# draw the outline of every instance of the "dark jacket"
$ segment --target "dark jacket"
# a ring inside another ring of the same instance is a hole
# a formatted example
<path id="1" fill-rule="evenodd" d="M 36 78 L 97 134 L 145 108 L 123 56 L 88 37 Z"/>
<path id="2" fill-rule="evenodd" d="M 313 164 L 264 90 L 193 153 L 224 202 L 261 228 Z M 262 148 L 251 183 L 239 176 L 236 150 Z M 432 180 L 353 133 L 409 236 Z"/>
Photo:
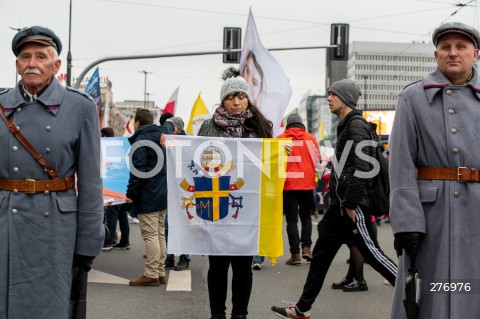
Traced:
<path id="1" fill-rule="evenodd" d="M 354 176 L 355 171 L 362 172 L 368 172 L 372 170 L 372 165 L 367 161 L 358 157 L 355 152 L 357 144 L 365 140 L 371 140 L 371 127 L 367 122 L 359 117 L 362 117 L 362 112 L 358 110 L 353 110 L 340 121 L 337 127 L 337 142 L 335 148 L 335 155 L 339 165 L 334 165 L 329 184 L 329 191 L 331 195 L 332 203 L 338 204 L 339 203 L 344 207 L 354 209 L 359 205 L 368 206 L 368 202 L 366 190 L 369 187 L 371 179 L 363 178 Z M 342 156 L 348 140 L 354 141 L 350 149 L 345 151 L 349 152 L 342 170 L 340 176 L 337 176 L 336 170 L 338 171 L 342 163 Z M 365 147 L 361 150 L 365 154 L 371 157 L 373 153 L 370 147 Z"/>
<path id="2" fill-rule="evenodd" d="M 197 135 L 200 136 L 223 137 L 224 136 L 225 128 L 217 124 L 213 118 L 209 118 L 203 122 L 201 126 Z M 245 121 L 245 127 L 244 136 L 250 133 L 253 133 L 254 136 L 260 138 L 261 136 L 256 132 L 257 122 L 253 119 Z"/>
<path id="3" fill-rule="evenodd" d="M 131 165 L 138 171 L 145 173 L 151 172 L 154 176 L 135 176 L 131 170 L 126 196 L 133 200 L 133 209 L 137 214 L 155 212 L 163 210 L 167 208 L 167 186 L 166 169 L 165 150 L 161 148 L 159 143 L 161 134 L 173 134 L 173 124 L 167 121 L 163 126 L 151 125 L 144 126 L 138 129 L 133 136 L 128 139 L 131 144 L 143 141 L 153 142 L 155 146 L 144 146 L 134 149 L 134 153 L 129 155 L 131 159 Z M 160 160 L 161 164 L 161 169 L 158 173 L 154 170 Z M 162 155 L 160 159 L 157 156 L 157 152 Z"/>

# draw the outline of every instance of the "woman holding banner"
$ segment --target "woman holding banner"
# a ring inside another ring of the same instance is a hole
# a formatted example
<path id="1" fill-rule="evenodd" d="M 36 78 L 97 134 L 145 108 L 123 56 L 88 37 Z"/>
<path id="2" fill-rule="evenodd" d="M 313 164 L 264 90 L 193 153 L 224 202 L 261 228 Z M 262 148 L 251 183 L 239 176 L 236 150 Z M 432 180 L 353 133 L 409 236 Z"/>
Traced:
<path id="1" fill-rule="evenodd" d="M 221 89 L 221 104 L 215 111 L 213 117 L 204 121 L 197 136 L 205 136 L 231 138 L 265 138 L 272 137 L 272 123 L 266 119 L 252 102 L 252 97 L 248 86 L 244 78 L 239 76 L 226 79 Z M 226 319 L 226 303 L 228 280 L 228 271 L 231 264 L 233 273 L 232 282 L 232 319 L 242 319 L 247 318 L 249 301 L 252 287 L 252 256 L 209 256 L 208 285 L 211 314 L 211 319 Z"/>

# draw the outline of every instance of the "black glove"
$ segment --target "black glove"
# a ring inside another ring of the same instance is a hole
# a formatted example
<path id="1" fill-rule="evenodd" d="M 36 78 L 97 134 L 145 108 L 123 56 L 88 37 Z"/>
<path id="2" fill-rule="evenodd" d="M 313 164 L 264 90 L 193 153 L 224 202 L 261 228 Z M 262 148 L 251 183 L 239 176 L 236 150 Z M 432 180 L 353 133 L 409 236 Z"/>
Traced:
<path id="1" fill-rule="evenodd" d="M 404 232 L 395 234 L 394 247 L 396 251 L 398 256 L 402 256 L 402 252 L 404 249 L 407 255 L 415 258 L 418 252 L 424 234 L 417 232 Z"/>
<path id="2" fill-rule="evenodd" d="M 74 266 L 77 267 L 81 267 L 85 272 L 89 272 L 91 269 L 93 261 L 95 257 L 87 256 L 82 255 L 74 254 Z"/>

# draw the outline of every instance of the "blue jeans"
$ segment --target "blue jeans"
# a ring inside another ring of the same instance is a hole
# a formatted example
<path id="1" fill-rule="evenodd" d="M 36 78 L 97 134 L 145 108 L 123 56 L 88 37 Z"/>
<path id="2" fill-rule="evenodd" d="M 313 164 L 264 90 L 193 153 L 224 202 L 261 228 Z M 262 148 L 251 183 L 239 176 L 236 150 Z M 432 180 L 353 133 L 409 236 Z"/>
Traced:
<path id="1" fill-rule="evenodd" d="M 253 263 L 258 263 L 262 264 L 264 261 L 265 257 L 263 256 L 253 256 L 252 264 Z"/>
<path id="2" fill-rule="evenodd" d="M 167 217 L 165 220 L 165 234 L 167 245 L 168 243 L 168 229 L 169 231 L 168 222 L 168 216 Z M 191 259 L 190 255 L 185 254 L 181 254 L 183 255 L 180 255 L 180 259 L 184 259 L 188 261 L 192 260 Z M 174 258 L 174 254 L 167 254 L 167 260 L 173 260 Z M 168 215 L 168 212 L 167 214 Z"/>
<path id="3" fill-rule="evenodd" d="M 120 243 L 123 244 L 129 244 L 129 224 L 127 214 L 127 209 L 126 204 L 121 204 L 119 205 L 108 206 L 104 208 L 106 220 L 106 225 L 109 231 L 109 233 L 105 238 L 104 244 L 109 245 L 113 245 L 113 237 L 116 231 L 117 219 L 120 225 L 121 236 Z"/>

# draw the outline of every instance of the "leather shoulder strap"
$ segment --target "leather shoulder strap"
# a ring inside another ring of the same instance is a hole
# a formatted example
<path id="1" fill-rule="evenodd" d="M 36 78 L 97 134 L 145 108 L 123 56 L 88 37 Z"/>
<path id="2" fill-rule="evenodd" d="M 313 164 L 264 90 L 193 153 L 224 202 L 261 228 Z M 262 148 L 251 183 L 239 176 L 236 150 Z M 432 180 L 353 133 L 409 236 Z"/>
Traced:
<path id="1" fill-rule="evenodd" d="M 11 117 L 9 118 L 6 117 L 3 105 L 0 102 L 0 116 L 6 124 L 9 130 L 19 141 L 25 148 L 35 159 L 45 170 L 52 179 L 56 179 L 59 178 L 58 174 L 55 169 L 50 166 L 45 160 L 41 154 L 35 149 L 23 135 L 18 128 Z"/>

